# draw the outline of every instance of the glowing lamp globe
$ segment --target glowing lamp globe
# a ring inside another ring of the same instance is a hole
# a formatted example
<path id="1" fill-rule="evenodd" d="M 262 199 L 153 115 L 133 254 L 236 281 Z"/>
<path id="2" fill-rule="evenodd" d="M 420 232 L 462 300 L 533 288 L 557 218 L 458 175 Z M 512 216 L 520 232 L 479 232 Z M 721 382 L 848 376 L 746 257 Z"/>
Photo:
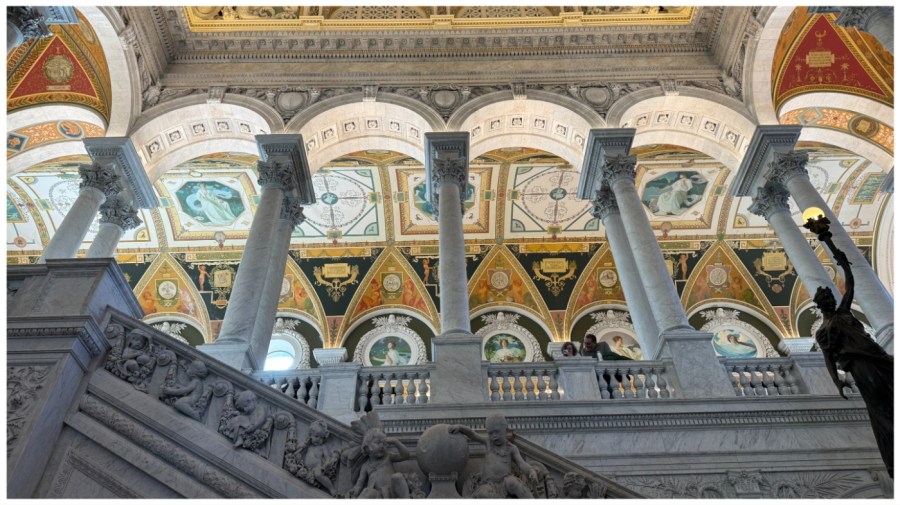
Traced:
<path id="1" fill-rule="evenodd" d="M 803 211 L 802 217 L 803 221 L 806 221 L 810 219 L 816 220 L 820 217 L 825 216 L 825 214 L 823 210 L 817 207 L 811 207 Z"/>

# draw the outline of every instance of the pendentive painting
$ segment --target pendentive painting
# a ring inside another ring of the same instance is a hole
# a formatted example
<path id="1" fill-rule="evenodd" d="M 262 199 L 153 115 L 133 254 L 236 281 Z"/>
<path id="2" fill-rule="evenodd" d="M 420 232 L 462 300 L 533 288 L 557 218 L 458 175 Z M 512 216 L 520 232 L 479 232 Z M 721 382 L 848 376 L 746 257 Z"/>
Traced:
<path id="1" fill-rule="evenodd" d="M 732 328 L 718 330 L 714 335 L 713 340 L 713 345 L 716 352 L 720 355 L 729 358 L 750 358 L 757 357 L 758 353 L 758 349 L 756 343 L 747 335 L 740 330 Z"/>
<path id="2" fill-rule="evenodd" d="M 412 350 L 410 345 L 404 338 L 397 336 L 388 336 L 380 339 L 373 344 L 369 352 L 368 360 L 374 366 L 396 366 L 409 364 L 412 356 Z"/>
<path id="3" fill-rule="evenodd" d="M 702 200 L 708 182 L 702 175 L 695 171 L 672 171 L 657 177 L 647 182 L 642 197 L 643 203 L 655 214 L 659 216 L 679 216 Z"/>
<path id="4" fill-rule="evenodd" d="M 526 357 L 526 349 L 524 343 L 517 337 L 509 334 L 502 333 L 492 336 L 484 343 L 484 353 L 487 360 L 494 363 L 514 363 L 523 362 Z"/>

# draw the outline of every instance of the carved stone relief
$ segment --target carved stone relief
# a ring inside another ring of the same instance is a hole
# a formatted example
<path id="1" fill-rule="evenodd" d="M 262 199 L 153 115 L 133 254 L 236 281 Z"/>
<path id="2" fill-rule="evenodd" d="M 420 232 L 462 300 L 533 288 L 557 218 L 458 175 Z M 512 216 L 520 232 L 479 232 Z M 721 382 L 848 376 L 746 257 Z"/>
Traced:
<path id="1" fill-rule="evenodd" d="M 37 401 L 38 393 L 51 370 L 51 366 L 7 366 L 7 452 L 8 456 L 15 447 L 21 433 Z"/>

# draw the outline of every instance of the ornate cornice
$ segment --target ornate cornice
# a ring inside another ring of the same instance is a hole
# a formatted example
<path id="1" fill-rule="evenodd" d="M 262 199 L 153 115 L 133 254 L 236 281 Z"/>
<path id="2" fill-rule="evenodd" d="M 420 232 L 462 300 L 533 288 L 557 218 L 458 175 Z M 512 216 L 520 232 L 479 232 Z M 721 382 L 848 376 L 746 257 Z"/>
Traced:
<path id="1" fill-rule="evenodd" d="M 153 208 L 159 205 L 158 199 L 130 138 L 126 137 L 100 137 L 96 138 L 85 138 L 83 142 L 86 150 L 94 162 L 113 167 L 122 179 L 122 186 L 130 189 L 136 206 L 140 208 Z"/>
<path id="2" fill-rule="evenodd" d="M 589 133 L 582 169 L 582 173 L 577 190 L 578 198 L 585 200 L 592 199 L 600 189 L 605 177 L 607 163 L 611 156 L 626 156 L 630 150 L 636 130 L 628 128 L 618 129 L 592 129 Z"/>
<path id="3" fill-rule="evenodd" d="M 441 184 L 445 182 L 455 183 L 459 186 L 460 206 L 460 212 L 464 212 L 464 203 L 466 195 L 468 175 L 469 132 L 464 132 L 425 133 L 425 144 L 426 158 L 425 162 L 426 174 L 426 192 L 432 203 L 434 209 L 439 209 L 439 196 Z"/>
<path id="4" fill-rule="evenodd" d="M 790 195 L 786 188 L 779 183 L 769 179 L 764 186 L 758 188 L 757 194 L 753 199 L 752 203 L 748 210 L 753 214 L 764 217 L 767 221 L 772 214 L 779 211 L 789 211 L 788 199 Z"/>
<path id="5" fill-rule="evenodd" d="M 300 204 L 307 205 L 315 203 L 315 197 L 307 158 L 302 136 L 298 134 L 280 134 L 276 135 L 256 135 L 260 156 L 260 185 L 267 184 L 279 184 L 287 193 L 296 189 L 296 196 Z"/>
<path id="6" fill-rule="evenodd" d="M 755 131 L 733 182 L 730 187 L 731 194 L 735 196 L 752 196 L 752 191 L 759 186 L 758 180 L 765 175 L 764 169 L 768 168 L 776 153 L 792 150 L 800 135 L 801 127 L 790 125 L 763 125 L 757 127 Z"/>

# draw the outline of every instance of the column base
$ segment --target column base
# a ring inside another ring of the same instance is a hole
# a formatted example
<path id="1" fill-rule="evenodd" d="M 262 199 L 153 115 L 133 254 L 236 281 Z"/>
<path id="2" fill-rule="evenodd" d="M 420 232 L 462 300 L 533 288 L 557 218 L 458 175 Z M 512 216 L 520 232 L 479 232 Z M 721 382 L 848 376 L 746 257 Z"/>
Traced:
<path id="1" fill-rule="evenodd" d="M 198 350 L 225 364 L 244 372 L 253 372 L 255 361 L 250 350 L 250 344 L 238 342 L 234 343 L 218 342 L 201 345 L 197 347 Z"/>
<path id="2" fill-rule="evenodd" d="M 677 396 L 683 398 L 700 398 L 733 397 L 734 393 L 730 379 L 715 353 L 711 342 L 714 335 L 690 329 L 677 329 L 662 331 L 659 339 L 660 343 L 654 359 L 668 359 L 672 361 L 678 384 Z"/>
<path id="3" fill-rule="evenodd" d="M 882 346 L 887 353 L 893 355 L 893 339 L 894 325 L 892 323 L 883 327 L 876 332 L 875 339 L 878 344 Z"/>
<path id="4" fill-rule="evenodd" d="M 486 387 L 482 375 L 482 338 L 467 332 L 455 332 L 451 333 L 443 333 L 432 340 L 432 354 L 436 366 L 431 373 L 431 391 L 429 403 L 469 403 L 486 401 Z"/>

